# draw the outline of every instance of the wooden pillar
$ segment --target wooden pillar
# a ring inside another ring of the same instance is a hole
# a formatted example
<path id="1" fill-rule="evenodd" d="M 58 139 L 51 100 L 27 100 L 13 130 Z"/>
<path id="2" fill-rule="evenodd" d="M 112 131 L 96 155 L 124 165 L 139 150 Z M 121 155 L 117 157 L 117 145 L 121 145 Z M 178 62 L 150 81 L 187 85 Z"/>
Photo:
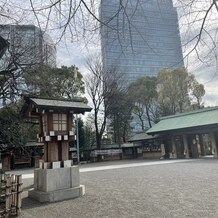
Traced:
<path id="1" fill-rule="evenodd" d="M 48 162 L 48 155 L 47 148 L 48 150 L 47 143 L 45 143 L 43 147 L 44 149 L 44 154 L 43 158 L 44 162 Z"/>
<path id="2" fill-rule="evenodd" d="M 63 142 L 61 143 L 62 151 L 61 160 L 63 161 L 64 160 L 68 160 L 69 158 L 69 148 L 68 144 L 70 143 L 66 142 Z"/>
<path id="3" fill-rule="evenodd" d="M 189 150 L 187 136 L 186 134 L 183 134 L 183 140 L 184 148 L 184 152 L 185 158 L 190 158 L 189 154 Z"/>
<path id="4" fill-rule="evenodd" d="M 48 142 L 48 156 L 47 154 L 48 160 L 46 161 L 51 162 L 58 161 L 58 143 L 56 142 Z"/>
<path id="5" fill-rule="evenodd" d="M 216 140 L 215 139 L 215 135 L 213 131 L 210 131 L 209 136 L 210 134 L 210 139 L 212 144 L 212 148 L 214 153 L 214 158 L 218 158 L 217 149 Z"/>
<path id="6" fill-rule="evenodd" d="M 172 152 L 172 158 L 177 158 L 176 146 L 175 143 L 174 136 L 171 136 Z"/>
<path id="7" fill-rule="evenodd" d="M 205 149 L 203 139 L 203 135 L 201 134 L 199 134 L 199 142 L 201 151 L 200 155 L 203 156 L 205 156 Z"/>

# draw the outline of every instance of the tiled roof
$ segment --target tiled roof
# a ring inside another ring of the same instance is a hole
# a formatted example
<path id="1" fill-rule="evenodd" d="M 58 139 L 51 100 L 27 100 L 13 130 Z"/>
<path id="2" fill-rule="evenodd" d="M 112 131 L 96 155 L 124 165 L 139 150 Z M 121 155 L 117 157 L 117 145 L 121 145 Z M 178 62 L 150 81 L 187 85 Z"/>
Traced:
<path id="1" fill-rule="evenodd" d="M 32 104 L 33 112 L 33 114 L 35 110 L 36 112 L 36 108 L 46 109 L 53 110 L 69 111 L 73 111 L 74 114 L 77 114 L 87 112 L 89 112 L 93 109 L 87 105 L 81 98 L 77 98 L 72 100 L 64 99 L 47 98 L 41 97 L 34 97 L 24 96 L 25 102 L 23 105 L 22 110 L 21 109 L 22 114 L 26 116 L 26 114 L 28 110 L 28 105 Z"/>
<path id="2" fill-rule="evenodd" d="M 88 105 L 83 102 L 76 101 L 70 100 L 60 100 L 52 99 L 36 98 L 30 98 L 30 99 L 34 104 L 38 106 L 53 107 L 70 108 L 74 109 L 75 108 L 82 109 L 86 109 L 87 111 L 91 111 L 92 108 L 88 106 Z"/>
<path id="3" fill-rule="evenodd" d="M 218 124 L 218 107 L 213 107 L 209 108 L 201 109 L 199 110 L 186 113 L 182 113 L 171 116 L 164 117 L 155 125 L 146 132 L 148 134 L 155 134 L 163 132 L 176 130 L 188 128 L 201 127 L 205 127 L 209 125 L 214 125 Z"/>

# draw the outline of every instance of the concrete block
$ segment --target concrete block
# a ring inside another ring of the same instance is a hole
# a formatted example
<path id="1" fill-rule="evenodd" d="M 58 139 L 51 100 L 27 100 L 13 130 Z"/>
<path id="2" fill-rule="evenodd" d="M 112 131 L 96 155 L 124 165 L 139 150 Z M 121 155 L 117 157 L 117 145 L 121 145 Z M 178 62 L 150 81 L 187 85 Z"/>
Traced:
<path id="1" fill-rule="evenodd" d="M 70 166 L 71 174 L 70 172 L 71 176 L 71 187 L 76 187 L 80 185 L 80 180 L 79 171 L 79 167 L 77 166 L 72 166 L 71 168 Z"/>
<path id="2" fill-rule="evenodd" d="M 84 196 L 85 194 L 85 185 L 80 185 L 81 189 L 80 188 L 81 193 L 80 191 L 80 196 Z"/>
<path id="3" fill-rule="evenodd" d="M 73 166 L 72 165 L 72 161 L 70 160 L 66 160 L 64 161 L 63 162 L 63 166 L 64 168 L 69 167 Z"/>
<path id="4" fill-rule="evenodd" d="M 29 194 L 29 197 L 34 199 L 40 202 L 51 202 L 65 200 L 74 198 L 82 196 L 85 194 L 85 187 L 84 185 L 80 185 L 79 171 L 79 167 L 77 166 L 73 166 L 71 167 L 51 169 L 38 169 L 34 170 L 34 190 L 29 191 L 28 196 Z"/>
<path id="5" fill-rule="evenodd" d="M 43 169 L 51 169 L 51 162 L 44 162 L 43 165 Z"/>
<path id="6" fill-rule="evenodd" d="M 39 163 L 39 168 L 43 169 L 41 168 L 43 168 L 44 160 L 41 160 L 40 158 Z"/>
<path id="7" fill-rule="evenodd" d="M 34 187 L 37 187 L 37 190 L 46 190 L 45 188 L 47 185 L 47 180 L 45 179 L 46 177 L 46 171 L 48 170 L 43 169 L 39 169 L 37 173 L 37 182 L 36 186 L 34 183 Z M 35 183 L 35 178 L 34 181 Z M 35 171 L 33 172 L 35 173 Z M 33 175 L 35 176 L 35 174 Z"/>
<path id="8" fill-rule="evenodd" d="M 47 172 L 47 176 L 46 181 L 47 179 L 46 191 L 55 191 L 55 190 L 71 188 L 71 181 L 70 172 L 70 168 L 58 168 L 60 169 L 56 169 L 48 170 Z"/>
<path id="9" fill-rule="evenodd" d="M 52 169 L 56 169 L 61 167 L 61 162 L 59 161 L 55 162 L 52 162 Z"/>
<path id="10" fill-rule="evenodd" d="M 38 173 L 40 169 L 36 169 L 35 171 L 34 169 L 34 187 L 33 185 L 34 189 L 38 189 Z"/>
<path id="11" fill-rule="evenodd" d="M 34 188 L 41 191 L 48 192 L 57 190 L 66 189 L 77 187 L 80 185 L 80 179 L 79 170 L 78 166 L 73 166 L 71 167 L 64 168 L 48 169 L 38 169 L 34 170 Z"/>
<path id="12" fill-rule="evenodd" d="M 80 187 L 76 187 L 76 188 L 67 189 L 55 191 L 53 193 L 53 197 L 52 201 L 57 201 L 69 199 L 75 198 L 80 196 L 80 189 L 81 189 Z"/>
<path id="13" fill-rule="evenodd" d="M 35 190 L 32 190 L 28 191 L 28 197 L 29 197 L 36 200 L 40 202 L 51 202 L 52 198 L 52 197 L 51 195 L 53 194 L 48 194 L 47 192 L 40 191 L 38 190 L 33 189 Z"/>
<path id="14" fill-rule="evenodd" d="M 28 197 L 32 198 L 40 202 L 52 202 L 66 200 L 76 198 L 84 195 L 85 193 L 85 191 L 84 186 L 80 186 L 78 187 L 67 189 L 60 190 L 49 192 L 45 192 L 37 190 L 35 190 L 35 189 L 28 192 Z"/>

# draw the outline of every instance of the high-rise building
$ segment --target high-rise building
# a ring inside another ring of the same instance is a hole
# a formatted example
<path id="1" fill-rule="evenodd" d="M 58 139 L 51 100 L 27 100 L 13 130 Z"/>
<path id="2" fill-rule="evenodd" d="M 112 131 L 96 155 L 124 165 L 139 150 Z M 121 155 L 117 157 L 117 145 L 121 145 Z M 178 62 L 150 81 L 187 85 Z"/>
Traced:
<path id="1" fill-rule="evenodd" d="M 183 66 L 183 58 L 179 31 L 178 26 L 177 12 L 171 0 L 125 0 L 121 1 L 117 0 L 102 0 L 100 7 L 100 18 L 103 24 L 100 33 L 101 37 L 102 59 L 104 68 L 117 68 L 118 72 L 122 73 L 129 82 L 133 81 L 140 76 L 156 76 L 161 68 L 165 68 Z"/>
<path id="2" fill-rule="evenodd" d="M 0 107 L 8 102 L 13 102 L 16 97 L 23 91 L 27 88 L 24 80 L 22 76 L 30 67 L 39 64 L 43 64 L 48 65 L 52 67 L 56 67 L 56 48 L 49 35 L 48 35 L 39 28 L 33 25 L 0 25 L 0 32 L 1 42 L 5 42 L 6 46 L 1 43 L 1 47 L 4 46 L 0 53 Z"/>
<path id="3" fill-rule="evenodd" d="M 45 64 L 51 66 L 56 66 L 56 49 L 54 44 L 49 35 L 45 33 L 39 28 L 33 25 L 0 25 L 0 36 L 7 40 L 9 44 L 9 53 L 6 57 L 10 56 L 14 58 L 17 63 L 22 66 L 23 65 Z"/>

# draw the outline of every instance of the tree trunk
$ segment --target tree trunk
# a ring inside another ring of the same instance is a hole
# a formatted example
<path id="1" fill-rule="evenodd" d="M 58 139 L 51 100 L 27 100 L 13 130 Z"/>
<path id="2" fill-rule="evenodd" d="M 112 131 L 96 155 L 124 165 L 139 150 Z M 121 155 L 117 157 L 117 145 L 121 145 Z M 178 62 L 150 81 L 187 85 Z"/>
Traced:
<path id="1" fill-rule="evenodd" d="M 150 129 L 152 127 L 151 122 L 151 120 L 148 107 L 146 105 L 146 113 L 148 120 Z"/>
<path id="2" fill-rule="evenodd" d="M 98 126 L 97 117 L 97 113 L 95 110 L 95 122 L 94 120 L 95 124 L 95 131 L 96 139 L 97 149 L 100 150 L 101 148 L 101 137 L 99 133 Z"/>

